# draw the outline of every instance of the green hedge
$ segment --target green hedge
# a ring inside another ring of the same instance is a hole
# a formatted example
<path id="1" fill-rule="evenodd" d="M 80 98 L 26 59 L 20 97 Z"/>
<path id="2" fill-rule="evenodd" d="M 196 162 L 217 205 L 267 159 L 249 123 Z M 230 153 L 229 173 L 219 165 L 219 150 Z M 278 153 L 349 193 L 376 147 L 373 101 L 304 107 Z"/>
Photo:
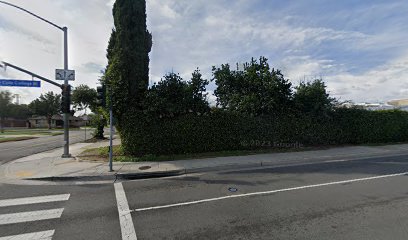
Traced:
<path id="1" fill-rule="evenodd" d="M 204 116 L 190 115 L 174 118 L 158 119 L 138 113 L 130 112 L 126 113 L 125 120 L 120 127 L 123 148 L 125 153 L 138 156 L 148 154 L 173 154 L 255 149 L 274 146 L 284 143 L 294 145 L 298 143 L 306 146 L 344 144 L 381 143 L 408 141 L 408 112 L 396 111 L 370 111 L 355 109 L 337 109 L 326 116 L 317 118 L 305 115 L 295 114 L 285 116 L 263 117 L 254 117 L 218 110 Z"/>

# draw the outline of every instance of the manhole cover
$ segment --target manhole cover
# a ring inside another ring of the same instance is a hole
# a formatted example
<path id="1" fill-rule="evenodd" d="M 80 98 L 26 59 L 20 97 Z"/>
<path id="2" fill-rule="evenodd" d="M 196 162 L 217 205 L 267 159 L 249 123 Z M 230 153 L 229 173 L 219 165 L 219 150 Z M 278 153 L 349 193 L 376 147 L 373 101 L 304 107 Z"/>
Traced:
<path id="1" fill-rule="evenodd" d="M 151 166 L 143 166 L 139 167 L 139 170 L 147 170 L 151 168 Z"/>
<path id="2" fill-rule="evenodd" d="M 231 192 L 236 192 L 239 190 L 237 188 L 231 187 L 227 189 Z"/>

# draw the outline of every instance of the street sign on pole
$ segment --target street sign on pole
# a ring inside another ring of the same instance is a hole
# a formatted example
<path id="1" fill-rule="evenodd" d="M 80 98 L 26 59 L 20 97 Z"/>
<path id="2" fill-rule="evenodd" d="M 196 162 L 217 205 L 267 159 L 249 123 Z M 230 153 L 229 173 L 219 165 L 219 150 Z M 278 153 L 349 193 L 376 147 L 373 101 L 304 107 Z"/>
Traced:
<path id="1" fill-rule="evenodd" d="M 63 80 L 74 81 L 75 79 L 75 70 L 68 70 L 60 69 L 56 69 L 56 74 L 55 79 L 58 80 Z"/>
<path id="2" fill-rule="evenodd" d="M 33 87 L 40 88 L 41 86 L 41 82 L 39 81 L 21 80 L 14 80 L 4 79 L 0 79 L 0 86 L 11 87 Z"/>

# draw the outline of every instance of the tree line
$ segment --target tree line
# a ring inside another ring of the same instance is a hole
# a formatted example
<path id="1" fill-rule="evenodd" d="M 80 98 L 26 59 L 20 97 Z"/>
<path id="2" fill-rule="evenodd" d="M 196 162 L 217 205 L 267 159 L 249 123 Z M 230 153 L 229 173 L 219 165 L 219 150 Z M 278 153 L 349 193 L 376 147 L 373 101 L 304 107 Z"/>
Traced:
<path id="1" fill-rule="evenodd" d="M 0 123 L 2 131 L 4 131 L 3 127 L 5 118 L 9 118 L 21 120 L 26 120 L 33 116 L 43 116 L 47 118 L 49 128 L 51 128 L 51 123 L 53 115 L 61 114 L 61 94 L 57 94 L 51 91 L 40 95 L 39 97 L 28 104 L 17 104 L 12 102 L 12 93 L 9 91 L 0 91 Z M 73 89 L 72 98 L 73 109 L 70 115 L 74 115 L 75 111 L 81 111 L 90 108 L 92 112 L 96 112 L 97 107 L 96 100 L 96 90 L 86 85 L 81 85 Z"/>
<path id="2" fill-rule="evenodd" d="M 270 68 L 268 61 L 265 57 L 260 57 L 259 61 L 254 59 L 243 65 L 243 69 L 232 70 L 229 64 L 223 64 L 219 67 L 213 67 L 211 80 L 203 79 L 202 75 L 198 69 L 193 72 L 191 80 L 185 81 L 177 74 L 173 73 L 169 73 L 164 76 L 159 83 L 156 83 L 146 91 L 145 99 L 142 102 L 143 112 L 151 115 L 155 115 L 161 117 L 174 117 L 192 113 L 199 114 L 206 114 L 211 110 L 206 89 L 210 81 L 214 82 L 216 86 L 214 93 L 216 100 L 216 107 L 223 110 L 245 114 L 251 116 L 263 116 L 279 114 L 291 114 L 298 112 L 315 116 L 323 116 L 333 109 L 337 102 L 335 98 L 330 97 L 326 89 L 326 85 L 320 78 L 309 82 L 304 81 L 300 82 L 298 86 L 293 86 L 291 82 L 285 78 L 281 71 L 277 69 Z"/>

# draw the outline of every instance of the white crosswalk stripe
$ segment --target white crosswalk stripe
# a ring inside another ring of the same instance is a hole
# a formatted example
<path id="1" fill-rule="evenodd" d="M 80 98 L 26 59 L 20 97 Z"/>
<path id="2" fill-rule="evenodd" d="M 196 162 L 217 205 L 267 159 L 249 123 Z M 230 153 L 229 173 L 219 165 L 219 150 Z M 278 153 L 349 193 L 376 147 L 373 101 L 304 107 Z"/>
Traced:
<path id="1" fill-rule="evenodd" d="M 51 231 L 46 231 L 30 233 L 17 235 L 10 236 L 4 237 L 0 237 L 0 240 L 40 240 L 51 240 L 53 235 L 55 231 L 53 230 L 49 230 Z"/>
<path id="2" fill-rule="evenodd" d="M 54 202 L 65 201 L 69 199 L 70 195 L 71 194 L 62 194 L 60 195 L 53 195 L 36 197 L 20 198 L 16 199 L 12 199 L 0 200 L 0 207 L 16 206 L 21 205 L 35 204 L 42 203 Z"/>
<path id="3" fill-rule="evenodd" d="M 132 218 L 125 192 L 122 183 L 115 183 L 114 185 L 117 202 L 120 224 L 121 228 L 122 238 L 124 240 L 137 240 L 135 229 Z"/>
<path id="4" fill-rule="evenodd" d="M 58 209 L 53 209 L 33 211 L 20 212 L 4 214 L 0 214 L 0 227 L 4 225 L 22 223 L 28 223 L 36 221 L 46 220 L 53 219 L 61 218 L 64 208 L 56 208 Z M 42 204 L 54 202 L 58 202 L 65 201 L 69 200 L 70 194 L 62 194 L 58 195 L 52 195 L 32 197 L 21 198 L 0 200 L 0 208 L 5 207 L 27 205 L 38 204 L 42 203 Z M 0 237 L 0 240 L 28 240 L 26 239 L 35 240 L 51 240 L 54 234 L 55 230 L 48 230 L 39 232 L 25 233 L 15 235 Z"/>
<path id="5" fill-rule="evenodd" d="M 42 210 L 40 211 L 24 212 L 8 214 L 4 214 L 0 215 L 0 225 L 19 223 L 27 222 L 44 220 L 51 219 L 60 218 L 64 209 L 60 208 L 61 209 Z"/>

